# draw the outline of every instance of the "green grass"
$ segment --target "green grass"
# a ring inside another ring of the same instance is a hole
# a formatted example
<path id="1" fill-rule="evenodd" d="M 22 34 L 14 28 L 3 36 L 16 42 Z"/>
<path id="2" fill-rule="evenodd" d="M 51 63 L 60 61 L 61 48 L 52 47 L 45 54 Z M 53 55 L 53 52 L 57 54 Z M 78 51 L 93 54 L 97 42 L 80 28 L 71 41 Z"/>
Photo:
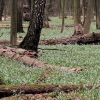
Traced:
<path id="1" fill-rule="evenodd" d="M 34 83 L 40 76 L 43 72 L 44 69 L 43 68 L 39 68 L 33 67 L 34 68 L 28 67 L 28 66 L 23 64 L 23 63 L 16 61 L 12 61 L 11 59 L 7 58 L 0 57 L 0 74 L 1 74 L 3 78 L 7 85 L 8 84 L 13 84 L 18 85 L 23 84 Z"/>
<path id="2" fill-rule="evenodd" d="M 83 84 L 90 83 L 99 83 L 100 81 L 100 58 L 99 60 L 100 56 L 100 46 L 96 45 L 85 45 L 81 46 L 75 45 L 66 45 L 68 46 L 62 45 L 64 46 L 60 45 L 57 45 L 53 46 L 39 46 L 42 48 L 55 48 L 64 50 L 66 51 L 54 51 L 52 50 L 48 51 L 49 50 L 42 51 L 41 49 L 39 54 L 43 56 L 40 56 L 40 60 L 47 62 L 50 64 L 58 66 L 63 66 L 71 68 L 72 67 L 77 67 L 75 68 L 82 67 L 83 69 L 83 71 L 79 72 L 72 72 L 68 71 L 63 72 L 57 71 L 52 72 L 52 73 L 51 77 L 48 77 L 47 80 L 48 83 L 52 83 L 67 84 L 80 84 L 85 83 Z"/>
<path id="3" fill-rule="evenodd" d="M 63 50 L 65 51 L 55 50 L 43 50 L 39 49 L 39 60 L 46 62 L 52 65 L 59 66 L 63 66 L 69 68 L 73 67 L 77 68 L 82 67 L 83 69 L 83 71 L 78 71 L 74 72 L 69 70 L 68 71 L 64 71 L 52 70 L 50 74 L 45 80 L 45 84 L 88 84 L 100 83 L 100 45 L 57 45 L 39 45 L 39 48 L 46 49 L 54 49 L 54 48 Z M 34 67 L 32 68 L 28 66 L 23 64 L 22 62 L 14 61 L 8 58 L 5 58 L 0 56 L 0 75 L 6 84 L 30 84 L 36 82 L 43 73 L 45 70 L 45 68 L 40 68 Z M 42 30 L 41 39 L 60 38 L 60 37 L 71 36 L 73 33 L 73 28 L 65 28 L 65 29 L 63 33 L 60 33 L 60 28 L 56 27 L 53 27 L 49 29 L 44 29 Z M 73 92 L 71 93 L 72 97 L 76 96 L 77 95 L 82 97 L 82 100 L 100 100 L 100 89 L 94 89 L 94 88 L 91 90 L 87 90 L 89 89 L 79 91 L 77 92 Z M 0 31 L 0 35 L 2 32 L 4 33 L 2 37 L 0 37 L 0 39 L 5 39 L 9 40 L 10 36 L 10 29 L 1 28 Z M 57 18 L 51 18 L 52 22 L 51 20 L 50 25 L 57 25 L 61 24 L 61 19 Z M 99 32 L 99 30 L 96 30 L 95 26 L 95 22 L 93 22 L 91 26 L 91 32 Z M 59 96 L 60 97 L 56 100 L 66 100 L 66 95 L 65 97 L 64 93 L 60 93 Z M 66 24 L 73 24 L 73 21 L 71 20 L 66 19 Z M 25 30 L 25 33 L 18 33 L 18 35 L 25 35 L 27 31 L 27 29 L 23 29 Z"/>

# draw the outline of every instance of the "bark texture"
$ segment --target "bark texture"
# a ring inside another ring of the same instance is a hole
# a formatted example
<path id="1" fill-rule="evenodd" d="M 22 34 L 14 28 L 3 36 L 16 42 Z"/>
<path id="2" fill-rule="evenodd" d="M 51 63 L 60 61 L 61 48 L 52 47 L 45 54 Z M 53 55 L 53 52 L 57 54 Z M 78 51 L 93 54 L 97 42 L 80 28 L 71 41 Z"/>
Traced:
<path id="1" fill-rule="evenodd" d="M 84 25 L 83 34 L 85 34 L 89 33 L 91 24 L 91 22 L 93 15 L 93 0 L 88 0 L 88 6 L 86 14 L 85 22 Z"/>
<path id="2" fill-rule="evenodd" d="M 38 57 L 36 52 L 30 51 L 32 50 L 28 50 L 17 48 L 12 48 L 1 45 L 0 46 L 0 56 L 8 57 L 14 60 L 18 60 L 24 63 L 25 64 L 30 65 L 32 67 L 44 67 L 45 66 L 47 68 L 52 68 L 58 70 L 71 70 L 67 68 L 66 67 L 58 66 L 49 65 L 48 63 L 42 62 L 37 59 L 34 59 Z"/>
<path id="3" fill-rule="evenodd" d="M 4 4 L 5 0 L 0 0 L 0 21 L 2 21 L 2 17 L 4 6 Z"/>
<path id="4" fill-rule="evenodd" d="M 39 41 L 40 46 L 41 45 L 45 44 L 43 45 L 50 45 L 63 44 L 67 45 L 68 44 L 95 44 L 100 43 L 100 33 L 90 33 L 92 34 L 87 34 L 81 35 L 81 34 L 69 37 L 60 38 L 56 39 L 42 40 Z"/>
<path id="5" fill-rule="evenodd" d="M 74 0 L 74 27 L 78 25 L 79 24 L 81 24 L 81 15 L 80 4 L 80 0 Z"/>
<path id="6" fill-rule="evenodd" d="M 22 16 L 24 15 L 22 14 L 23 12 L 22 8 L 23 10 L 22 6 L 22 2 L 23 4 L 22 0 L 20 0 L 22 1 L 18 0 L 17 13 L 17 32 L 19 32 L 23 33 L 24 32 L 23 29 L 23 23 L 22 19 L 23 17 Z"/>
<path id="7" fill-rule="evenodd" d="M 95 0 L 95 4 L 96 16 L 96 28 L 99 29 L 100 29 L 100 4 L 99 0 Z"/>
<path id="8" fill-rule="evenodd" d="M 11 46 L 12 45 L 16 45 L 17 43 L 17 1 L 15 0 L 11 0 L 11 28 L 10 41 Z"/>
<path id="9" fill-rule="evenodd" d="M 45 6 L 46 0 L 35 0 L 35 4 L 33 8 L 32 14 L 31 15 L 30 24 L 29 25 L 27 34 L 19 46 L 19 48 L 27 49 L 28 50 L 32 50 L 36 52 L 37 52 L 38 45 L 40 37 L 41 30 L 43 26 L 43 19 Z"/>
<path id="10" fill-rule="evenodd" d="M 19 94 L 17 93 L 22 94 L 20 93 L 28 94 L 32 94 L 43 93 L 47 93 L 55 91 L 65 91 L 63 92 L 68 93 L 72 91 L 78 91 L 84 89 L 88 88 L 86 89 L 99 88 L 100 86 L 100 84 L 88 85 L 89 84 L 81 85 L 45 85 L 37 84 L 35 85 L 28 85 L 14 86 L 8 86 L 8 87 L 3 85 L 3 87 L 1 84 L 0 89 L 0 98 L 10 96 L 14 94 Z"/>

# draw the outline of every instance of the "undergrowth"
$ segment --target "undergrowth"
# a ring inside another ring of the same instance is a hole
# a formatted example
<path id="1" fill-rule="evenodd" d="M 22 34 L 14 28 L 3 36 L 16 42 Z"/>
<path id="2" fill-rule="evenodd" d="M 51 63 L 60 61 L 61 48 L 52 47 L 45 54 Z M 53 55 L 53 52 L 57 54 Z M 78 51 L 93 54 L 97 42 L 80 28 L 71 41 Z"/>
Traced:
<path id="1" fill-rule="evenodd" d="M 69 68 L 80 68 L 80 67 L 84 70 L 80 71 L 69 71 L 71 70 L 64 71 L 52 70 L 52 71 L 49 76 L 46 77 L 45 80 L 44 84 L 71 84 L 75 85 L 80 84 L 95 84 L 100 83 L 100 45 L 57 45 L 39 45 L 39 53 L 39 57 L 38 59 L 44 62 L 46 62 L 52 65 L 59 66 L 63 66 Z M 3 58 L 5 57 L 0 56 L 0 78 L 2 78 L 6 84 L 13 84 L 17 85 L 24 84 L 31 84 L 36 82 L 41 76 L 45 71 L 45 67 L 43 68 L 31 67 L 27 65 L 25 65 L 21 62 L 17 61 L 14 61 L 8 58 Z M 64 93 L 60 93 L 58 98 L 56 99 L 59 100 L 67 100 L 64 98 L 71 98 L 70 96 L 74 97 L 72 98 L 79 97 L 83 99 L 81 100 L 100 100 L 100 89 L 94 89 L 94 88 L 91 90 L 84 90 L 76 92 L 73 92 L 69 95 L 65 96 Z M 53 27 L 51 26 L 51 28 L 43 29 L 41 35 L 41 39 L 58 38 L 64 37 L 67 36 L 71 36 L 73 33 L 73 28 L 65 28 L 63 33 L 60 33 L 60 28 L 58 27 Z M 2 28 L 0 30 L 0 34 L 3 33 L 4 33 L 2 37 L 0 37 L 1 40 L 9 40 L 10 38 L 10 29 Z M 51 18 L 52 22 L 51 20 L 50 25 L 58 25 L 61 24 L 61 19 L 55 18 Z M 95 22 L 93 22 L 91 26 L 91 32 L 99 32 L 99 30 L 96 30 L 95 26 Z M 66 24 L 73 24 L 73 21 L 71 20 L 66 19 Z M 18 33 L 18 35 L 26 36 L 24 35 L 27 33 L 27 29 L 26 28 L 24 29 L 25 33 Z M 53 49 L 59 49 L 57 50 L 48 50 L 52 48 Z M 44 49 L 46 50 L 41 50 Z"/>

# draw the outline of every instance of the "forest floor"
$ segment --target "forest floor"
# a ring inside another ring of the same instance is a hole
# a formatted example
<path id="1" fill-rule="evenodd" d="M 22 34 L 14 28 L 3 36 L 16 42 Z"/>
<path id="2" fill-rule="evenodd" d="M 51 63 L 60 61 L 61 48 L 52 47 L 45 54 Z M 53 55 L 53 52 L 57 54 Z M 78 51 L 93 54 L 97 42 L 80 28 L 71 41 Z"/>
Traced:
<path id="1" fill-rule="evenodd" d="M 7 85 L 14 85 L 33 84 L 49 84 L 70 85 L 91 84 L 99 84 L 100 82 L 100 45 L 76 45 L 78 44 L 72 45 L 65 45 L 60 44 L 56 45 L 39 45 L 38 54 L 38 60 L 45 62 L 51 65 L 64 67 L 70 70 L 57 70 L 51 69 L 47 70 L 46 66 L 45 66 L 41 68 L 35 66 L 33 67 L 32 67 L 28 65 L 22 63 L 24 62 L 17 61 L 7 57 L 0 56 L 0 77 L 4 82 Z M 67 93 L 66 93 L 62 91 L 55 91 L 50 93 L 34 94 L 26 94 L 26 95 L 22 93 L 17 94 L 13 94 L 13 96 L 4 98 L 1 98 L 0 100 L 100 100 L 100 88 L 94 88 L 90 89 L 86 88 L 78 91 L 74 91 Z M 72 36 L 73 32 L 73 27 L 65 27 L 63 33 L 60 33 L 61 19 L 57 18 L 58 17 L 53 17 L 49 23 L 51 27 L 49 28 L 43 28 L 41 35 L 41 40 L 46 39 L 51 39 Z M 5 42 L 10 40 L 10 29 L 9 27 L 5 28 L 4 27 L 0 27 L 0 34 L 4 34 L 0 37 L 0 41 L 3 41 L 6 46 L 10 46 L 9 45 L 8 41 L 7 43 Z M 27 27 L 24 28 L 25 33 L 18 33 L 18 41 L 21 41 L 25 35 L 27 31 Z M 96 30 L 95 26 L 95 22 L 92 22 L 91 29 L 90 33 L 91 32 L 100 32 L 100 30 Z M 73 25 L 73 20 L 66 19 L 65 23 L 67 24 L 65 25 Z M 8 24 L 11 22 L 7 21 L 5 21 L 1 23 Z M 46 76 L 41 82 L 42 77 L 42 76 L 46 75 Z M 28 26 L 28 22 L 23 23 Z"/>

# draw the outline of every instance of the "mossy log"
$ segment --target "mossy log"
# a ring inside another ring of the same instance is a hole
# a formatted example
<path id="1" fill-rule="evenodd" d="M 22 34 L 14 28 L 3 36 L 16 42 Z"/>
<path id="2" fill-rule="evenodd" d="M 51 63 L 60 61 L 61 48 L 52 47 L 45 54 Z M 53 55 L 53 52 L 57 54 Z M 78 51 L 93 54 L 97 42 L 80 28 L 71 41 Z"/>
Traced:
<path id="1" fill-rule="evenodd" d="M 63 44 L 65 45 L 70 44 L 80 44 L 78 45 L 83 44 L 96 44 L 100 42 L 100 33 L 91 33 L 91 34 L 77 35 L 69 37 L 65 37 L 56 39 L 42 40 L 40 40 L 39 44 L 42 45 L 50 45 Z"/>
<path id="2" fill-rule="evenodd" d="M 89 88 L 87 89 L 98 88 L 100 87 L 100 84 L 92 85 L 45 85 L 37 84 L 35 85 L 28 85 L 14 86 L 8 86 L 4 85 L 6 86 L 2 85 L 0 87 L 0 98 L 10 96 L 16 94 L 22 94 L 20 93 L 27 94 L 36 94 L 39 93 L 37 94 L 44 93 L 49 93 L 55 91 L 64 91 L 66 93 L 73 91 L 78 91 L 79 90 Z"/>

